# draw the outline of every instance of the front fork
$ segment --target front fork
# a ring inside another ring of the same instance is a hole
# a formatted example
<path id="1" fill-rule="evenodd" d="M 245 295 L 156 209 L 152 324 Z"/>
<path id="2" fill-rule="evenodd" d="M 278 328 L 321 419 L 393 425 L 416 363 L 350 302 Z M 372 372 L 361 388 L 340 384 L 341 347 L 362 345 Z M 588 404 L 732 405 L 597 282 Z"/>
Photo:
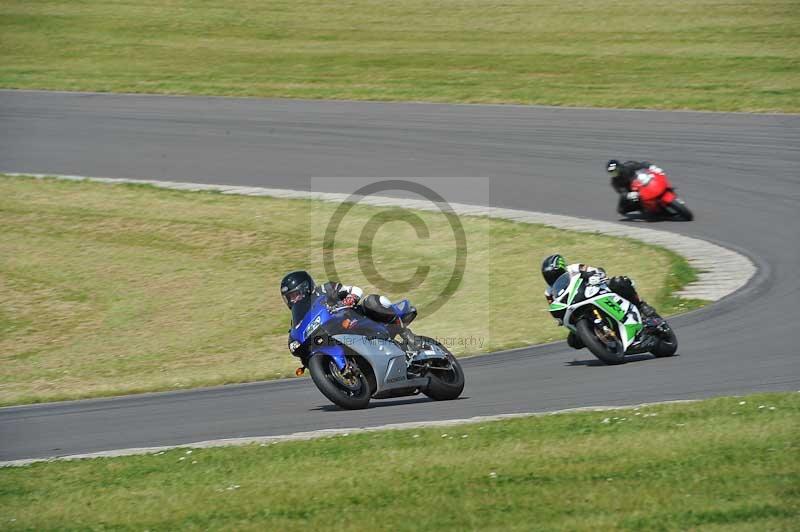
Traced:
<path id="1" fill-rule="evenodd" d="M 611 341 L 619 341 L 616 332 L 608 326 L 600 313 L 597 309 L 593 308 L 592 311 L 594 315 L 594 324 L 596 329 L 600 327 L 605 338 L 603 338 L 606 342 Z"/>

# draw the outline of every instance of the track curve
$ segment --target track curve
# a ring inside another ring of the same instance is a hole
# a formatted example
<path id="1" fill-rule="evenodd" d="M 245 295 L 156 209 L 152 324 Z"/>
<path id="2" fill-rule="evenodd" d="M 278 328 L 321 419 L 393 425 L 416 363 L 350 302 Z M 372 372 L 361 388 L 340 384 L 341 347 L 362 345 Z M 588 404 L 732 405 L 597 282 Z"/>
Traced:
<path id="1" fill-rule="evenodd" d="M 602 172 L 602 163 L 611 156 L 653 159 L 668 169 L 699 218 L 691 224 L 663 223 L 658 228 L 708 239 L 748 254 L 760 270 L 748 287 L 708 308 L 671 320 L 679 331 L 682 356 L 614 367 L 596 366 L 559 343 L 464 361 L 468 377 L 464 400 L 439 404 L 416 398 L 378 402 L 366 412 L 343 412 L 330 408 L 309 382 L 299 380 L 249 384 L 210 389 L 0 409 L 0 461 L 122 448 L 177 444 L 211 439 L 289 433 L 322 428 L 352 427 L 597 405 L 614 405 L 770 390 L 800 389 L 800 353 L 794 339 L 794 311 L 799 293 L 800 235 L 800 116 L 571 109 L 539 107 L 254 100 L 0 91 L 0 171 L 158 178 L 200 182 L 307 189 L 311 176 L 491 176 L 490 205 L 612 220 L 614 196 Z"/>

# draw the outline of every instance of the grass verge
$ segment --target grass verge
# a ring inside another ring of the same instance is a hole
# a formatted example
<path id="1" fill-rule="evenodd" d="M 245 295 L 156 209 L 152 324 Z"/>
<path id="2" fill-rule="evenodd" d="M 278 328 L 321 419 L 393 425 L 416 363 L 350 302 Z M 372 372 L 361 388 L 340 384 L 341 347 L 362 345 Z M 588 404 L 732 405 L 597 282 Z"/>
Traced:
<path id="1" fill-rule="evenodd" d="M 293 269 L 309 269 L 320 282 L 325 279 L 321 256 L 324 221 L 337 207 L 332 203 L 174 191 L 138 186 L 5 177 L 0 177 L 0 355 L 0 403 L 4 405 L 260 380 L 291 376 L 297 361 L 285 349 L 289 315 L 277 291 L 282 274 Z M 445 339 L 455 354 L 479 353 L 562 339 L 567 331 L 555 325 L 539 292 L 545 288 L 537 269 L 543 257 L 557 250 L 575 261 L 604 265 L 612 275 L 625 273 L 637 280 L 640 292 L 667 314 L 698 306 L 703 302 L 672 299 L 668 292 L 687 280 L 687 264 L 674 254 L 639 242 L 485 218 L 462 217 L 469 248 L 463 282 L 441 310 L 420 316 L 414 327 L 417 332 Z M 442 214 L 417 212 L 431 234 L 423 242 L 406 223 L 394 222 L 379 227 L 372 242 L 360 242 L 361 230 L 382 210 L 359 205 L 344 219 L 336 241 L 336 264 L 341 281 L 362 286 L 368 292 L 383 292 L 366 280 L 362 262 L 364 253 L 373 255 L 378 273 L 389 279 L 409 279 L 419 264 L 430 267 L 429 275 L 419 287 L 386 294 L 395 299 L 406 296 L 422 308 L 449 283 L 455 252 L 452 231 Z M 506 315 L 510 307 L 524 319 L 524 327 Z"/>
<path id="2" fill-rule="evenodd" d="M 800 516 L 800 394 L 778 393 L 613 411 L 564 414 L 447 428 L 353 434 L 312 441 L 192 450 L 178 449 L 153 455 L 37 464 L 0 470 L 0 522 L 5 530 L 176 530 L 722 530 L 794 530 Z"/>
<path id="3" fill-rule="evenodd" d="M 534 1 L 516 0 L 494 3 L 475 0 L 402 0 L 390 3 L 368 0 L 242 1 L 224 4 L 194 0 L 170 1 L 39 1 L 7 0 L 0 4 L 0 87 L 21 88 L 302 98 L 521 103 L 607 107 L 800 112 L 800 11 L 795 0 L 680 0 L 658 3 L 647 0 Z"/>

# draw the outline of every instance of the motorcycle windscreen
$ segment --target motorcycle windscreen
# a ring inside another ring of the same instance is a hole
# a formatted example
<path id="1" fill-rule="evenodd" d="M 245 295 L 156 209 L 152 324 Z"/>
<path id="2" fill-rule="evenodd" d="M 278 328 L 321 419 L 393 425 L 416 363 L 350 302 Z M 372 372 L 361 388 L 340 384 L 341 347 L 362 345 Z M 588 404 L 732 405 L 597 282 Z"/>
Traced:
<path id="1" fill-rule="evenodd" d="M 317 298 L 312 295 L 312 296 L 307 297 L 293 305 L 291 310 L 292 314 L 292 327 L 293 327 L 302 322 L 304 318 Z"/>
<path id="2" fill-rule="evenodd" d="M 550 292 L 554 299 L 559 299 L 566 291 L 570 284 L 571 278 L 570 273 L 564 273 L 558 278 L 552 286 Z"/>

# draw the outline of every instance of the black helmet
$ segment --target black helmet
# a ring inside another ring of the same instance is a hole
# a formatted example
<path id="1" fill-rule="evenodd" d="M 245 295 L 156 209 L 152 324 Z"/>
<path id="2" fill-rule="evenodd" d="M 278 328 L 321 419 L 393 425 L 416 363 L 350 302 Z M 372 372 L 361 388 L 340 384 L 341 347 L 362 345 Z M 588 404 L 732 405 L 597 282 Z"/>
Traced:
<path id="1" fill-rule="evenodd" d="M 622 169 L 622 166 L 619 160 L 612 159 L 607 162 L 606 169 L 607 173 L 614 177 L 618 177 Z"/>
<path id="2" fill-rule="evenodd" d="M 312 277 L 305 271 L 294 271 L 286 275 L 281 282 L 281 294 L 287 306 L 291 309 L 293 305 L 309 296 L 313 291 L 315 287 L 315 283 Z"/>
<path id="3" fill-rule="evenodd" d="M 567 263 L 563 256 L 559 254 L 555 254 L 547 257 L 542 264 L 542 274 L 548 286 L 552 286 L 555 281 L 563 274 L 567 272 Z"/>

